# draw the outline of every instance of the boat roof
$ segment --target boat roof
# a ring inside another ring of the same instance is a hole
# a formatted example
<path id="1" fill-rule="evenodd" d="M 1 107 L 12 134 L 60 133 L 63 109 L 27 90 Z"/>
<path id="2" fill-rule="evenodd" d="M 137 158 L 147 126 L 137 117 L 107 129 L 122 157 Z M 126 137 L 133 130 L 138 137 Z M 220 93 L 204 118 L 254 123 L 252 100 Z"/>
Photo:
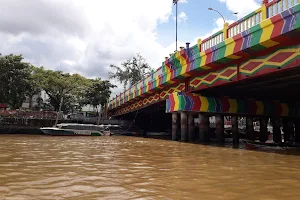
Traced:
<path id="1" fill-rule="evenodd" d="M 61 124 L 57 124 L 57 126 L 79 126 L 94 127 L 119 127 L 119 125 L 114 125 L 110 124 L 106 125 L 102 124 L 100 125 L 90 124 L 86 124 L 70 123 L 59 123 Z"/>

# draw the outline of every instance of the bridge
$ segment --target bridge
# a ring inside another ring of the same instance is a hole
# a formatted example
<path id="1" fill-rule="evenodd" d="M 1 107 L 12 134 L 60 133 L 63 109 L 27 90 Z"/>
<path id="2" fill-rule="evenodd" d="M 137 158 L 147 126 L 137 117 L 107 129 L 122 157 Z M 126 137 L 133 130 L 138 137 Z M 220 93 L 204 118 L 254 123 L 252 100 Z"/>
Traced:
<path id="1" fill-rule="evenodd" d="M 144 129 L 148 130 L 154 127 L 172 130 L 172 140 L 193 141 L 197 136 L 201 143 L 207 141 L 209 137 L 209 116 L 215 116 L 216 121 L 216 138 L 219 143 L 224 143 L 224 116 L 231 116 L 233 144 L 238 144 L 239 135 L 238 130 L 238 117 L 246 117 L 246 136 L 253 139 L 253 118 L 258 118 L 260 122 L 260 133 L 259 138 L 262 143 L 268 140 L 267 124 L 271 120 L 273 128 L 273 141 L 281 142 L 281 131 L 279 127 L 283 126 L 284 136 L 284 143 L 293 140 L 300 143 L 300 96 L 297 90 L 300 86 L 300 0 L 263 0 L 261 7 L 232 24 L 225 23 L 223 29 L 207 38 L 202 40 L 198 39 L 197 44 L 192 46 L 188 43 L 183 47 L 166 57 L 161 67 L 140 82 L 116 96 L 109 103 L 109 115 L 126 119 L 136 119 L 136 123 Z M 199 119 L 198 134 L 195 134 L 194 118 Z"/>

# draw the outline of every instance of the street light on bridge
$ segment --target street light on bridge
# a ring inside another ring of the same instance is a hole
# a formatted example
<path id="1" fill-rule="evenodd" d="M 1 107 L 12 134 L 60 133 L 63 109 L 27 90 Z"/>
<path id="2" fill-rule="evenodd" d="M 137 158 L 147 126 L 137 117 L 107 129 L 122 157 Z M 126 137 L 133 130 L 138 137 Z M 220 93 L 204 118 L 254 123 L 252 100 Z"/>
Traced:
<path id="1" fill-rule="evenodd" d="M 208 10 L 214 11 L 218 13 L 222 18 L 224 22 L 225 25 L 226 21 L 222 14 L 218 11 L 210 7 L 209 6 Z M 233 12 L 235 13 L 230 13 L 235 15 L 239 13 L 237 12 Z"/>

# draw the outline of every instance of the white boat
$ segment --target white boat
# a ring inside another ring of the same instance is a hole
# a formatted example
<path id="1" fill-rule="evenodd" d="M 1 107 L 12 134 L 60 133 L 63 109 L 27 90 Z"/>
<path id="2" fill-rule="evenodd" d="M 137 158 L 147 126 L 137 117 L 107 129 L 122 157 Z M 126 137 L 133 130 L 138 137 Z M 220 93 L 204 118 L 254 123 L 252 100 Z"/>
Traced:
<path id="1" fill-rule="evenodd" d="M 62 123 L 52 127 L 44 127 L 39 129 L 46 135 L 59 136 L 108 136 L 113 134 L 111 132 L 109 127 L 116 126 L 118 125 L 102 125 L 84 124 L 66 123 Z"/>

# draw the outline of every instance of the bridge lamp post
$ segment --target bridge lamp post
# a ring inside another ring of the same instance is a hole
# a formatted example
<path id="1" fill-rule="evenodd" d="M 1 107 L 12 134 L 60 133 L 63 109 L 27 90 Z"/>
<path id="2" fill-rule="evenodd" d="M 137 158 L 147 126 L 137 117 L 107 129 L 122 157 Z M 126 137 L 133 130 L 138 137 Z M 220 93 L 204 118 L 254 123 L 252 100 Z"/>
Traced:
<path id="1" fill-rule="evenodd" d="M 223 15 L 218 11 L 210 7 L 207 9 L 218 13 L 222 18 L 224 22 L 225 25 L 226 21 Z M 230 13 L 235 15 L 239 13 L 237 12 L 233 12 L 235 13 Z"/>
<path id="2" fill-rule="evenodd" d="M 178 1 L 180 0 L 173 0 L 173 5 L 176 5 L 176 52 L 177 50 L 177 25 L 178 11 Z"/>

